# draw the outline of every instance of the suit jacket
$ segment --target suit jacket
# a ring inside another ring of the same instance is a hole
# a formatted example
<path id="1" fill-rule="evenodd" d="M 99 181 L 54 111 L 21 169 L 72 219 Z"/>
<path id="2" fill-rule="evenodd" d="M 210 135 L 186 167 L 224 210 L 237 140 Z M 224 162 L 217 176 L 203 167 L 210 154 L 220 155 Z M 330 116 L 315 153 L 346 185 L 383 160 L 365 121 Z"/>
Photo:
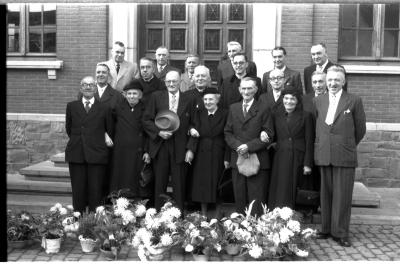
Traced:
<path id="1" fill-rule="evenodd" d="M 139 82 L 140 82 L 143 88 L 143 95 L 142 99 L 141 99 L 145 106 L 147 106 L 148 100 L 149 102 L 150 97 L 153 92 L 158 91 L 167 90 L 165 84 L 165 83 L 155 76 L 153 76 L 153 78 L 149 81 L 144 81 L 142 77 L 139 78 Z"/>
<path id="2" fill-rule="evenodd" d="M 304 82 L 305 94 L 314 93 L 314 91 L 312 87 L 311 76 L 314 71 L 316 71 L 316 64 L 312 64 L 304 69 Z M 327 73 L 328 68 L 334 64 L 332 62 L 328 60 L 328 62 L 326 66 L 323 71 L 323 72 Z M 347 91 L 347 79 L 343 87 L 344 92 L 345 91 Z"/>
<path id="3" fill-rule="evenodd" d="M 195 88 L 194 80 L 191 80 L 187 72 L 186 72 L 181 75 L 181 81 L 180 90 L 181 92 L 185 92 L 189 90 L 191 90 Z"/>
<path id="4" fill-rule="evenodd" d="M 66 132 L 69 138 L 65 151 L 65 161 L 72 163 L 108 164 L 109 150 L 105 143 L 105 131 L 111 136 L 113 135 L 113 124 L 111 114 L 111 110 L 105 105 L 96 100 L 87 114 L 81 99 L 67 103 L 66 114 Z"/>
<path id="5" fill-rule="evenodd" d="M 316 165 L 325 166 L 331 165 L 342 167 L 357 167 L 357 152 L 356 147 L 365 135 L 366 131 L 366 118 L 361 98 L 355 95 L 343 91 L 339 100 L 333 123 L 330 127 L 325 122 L 329 104 L 329 94 L 327 93 L 316 98 L 315 99 L 316 134 L 314 156 Z"/>
<path id="6" fill-rule="evenodd" d="M 230 106 L 227 121 L 224 129 L 225 139 L 228 145 L 231 149 L 231 160 L 230 165 L 235 168 L 237 168 L 237 164 L 236 164 L 238 156 L 236 149 L 242 144 L 247 144 L 248 146 L 249 153 L 256 153 L 260 162 L 260 169 L 270 169 L 270 160 L 268 152 L 266 148 L 268 143 L 265 143 L 260 140 L 260 133 L 263 129 L 263 127 L 267 122 L 269 115 L 268 109 L 262 105 L 259 101 L 255 100 L 248 111 L 246 118 L 243 115 L 242 102 L 235 103 Z"/>
<path id="7" fill-rule="evenodd" d="M 139 74 L 138 67 L 136 63 L 129 62 L 125 60 L 120 64 L 120 69 L 117 75 L 115 63 L 113 59 L 101 63 L 107 64 L 110 70 L 110 72 L 108 82 L 115 90 L 122 92 L 124 87 L 131 82 L 134 78 L 138 78 Z"/>
<path id="8" fill-rule="evenodd" d="M 269 111 L 274 112 L 277 110 L 284 108 L 283 105 L 283 97 L 282 93 L 276 102 L 275 101 L 275 100 L 272 89 L 270 90 L 269 90 L 265 93 L 261 94 L 259 98 L 259 102 L 269 110 Z"/>
<path id="9" fill-rule="evenodd" d="M 228 109 L 231 104 L 242 100 L 242 97 L 240 93 L 238 88 L 239 88 L 241 80 L 237 78 L 236 74 L 232 74 L 231 76 L 223 80 L 222 84 L 219 88 L 219 90 L 221 94 L 220 104 L 223 108 Z M 261 89 L 261 79 L 248 73 L 245 77 L 252 77 L 256 79 L 257 80 L 257 84 L 258 90 L 255 96 L 256 100 L 262 92 Z"/>
<path id="10" fill-rule="evenodd" d="M 162 81 L 164 82 L 165 80 L 166 75 L 169 71 L 174 70 L 174 71 L 178 71 L 178 73 L 182 73 L 180 72 L 182 71 L 168 64 L 162 69 L 161 73 L 159 72 L 158 71 L 157 63 L 155 61 L 155 70 L 154 75 Z"/>
<path id="11" fill-rule="evenodd" d="M 285 80 L 284 84 L 286 85 L 290 85 L 297 89 L 303 94 L 303 89 L 302 85 L 300 72 L 291 69 L 286 66 L 284 73 Z M 269 77 L 270 73 L 273 70 L 268 71 L 263 74 L 262 83 L 262 87 L 264 92 L 272 90 L 272 88 L 269 81 Z"/>
<path id="12" fill-rule="evenodd" d="M 169 105 L 168 90 L 163 91 L 157 91 L 152 94 L 143 116 L 143 126 L 150 139 L 149 140 L 149 153 L 151 158 L 155 158 L 160 148 L 166 141 L 159 136 L 160 129 L 155 125 L 154 120 L 158 112 L 169 109 Z M 180 93 L 177 112 L 180 120 L 180 125 L 177 131 L 173 132 L 172 140 L 174 144 L 175 158 L 174 157 L 176 163 L 181 163 L 184 161 L 188 139 L 188 133 L 190 118 L 190 113 L 189 106 L 190 102 L 186 95 L 182 93 Z"/>
<path id="13" fill-rule="evenodd" d="M 224 59 L 218 64 L 217 69 L 217 81 L 218 87 L 220 87 L 224 79 L 230 78 L 231 76 L 235 74 L 232 64 L 229 58 L 225 59 Z M 256 64 L 252 61 L 248 61 L 248 66 L 246 70 L 247 73 L 252 76 L 257 76 L 257 69 Z"/>
<path id="14" fill-rule="evenodd" d="M 120 104 L 120 102 L 124 100 L 124 96 L 118 91 L 112 88 L 110 84 L 108 84 L 101 97 L 100 99 L 99 96 L 97 89 L 94 95 L 95 99 L 99 101 L 107 106 L 113 110 L 117 107 L 116 106 Z"/>

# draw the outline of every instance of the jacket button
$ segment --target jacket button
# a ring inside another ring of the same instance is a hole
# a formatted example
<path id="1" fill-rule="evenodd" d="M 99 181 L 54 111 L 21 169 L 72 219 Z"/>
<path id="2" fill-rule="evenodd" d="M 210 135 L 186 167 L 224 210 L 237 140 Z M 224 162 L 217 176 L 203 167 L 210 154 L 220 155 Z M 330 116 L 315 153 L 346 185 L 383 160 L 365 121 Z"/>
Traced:
<path id="1" fill-rule="evenodd" d="M 292 139 L 293 138 L 289 137 L 289 141 L 292 141 Z"/>

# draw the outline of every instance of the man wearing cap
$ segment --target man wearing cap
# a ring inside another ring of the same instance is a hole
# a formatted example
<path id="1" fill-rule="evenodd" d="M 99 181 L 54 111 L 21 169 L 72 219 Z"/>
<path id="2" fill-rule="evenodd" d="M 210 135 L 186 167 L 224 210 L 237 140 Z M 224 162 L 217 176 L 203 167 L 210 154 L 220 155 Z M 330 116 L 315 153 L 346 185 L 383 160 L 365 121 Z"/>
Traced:
<path id="1" fill-rule="evenodd" d="M 241 80 L 239 89 L 243 99 L 242 101 L 235 103 L 230 106 L 227 122 L 224 129 L 225 139 L 231 150 L 231 157 L 230 165 L 232 168 L 232 178 L 236 209 L 239 212 L 243 213 L 248 204 L 255 200 L 253 207 L 252 214 L 262 215 L 262 203 L 266 204 L 266 198 L 268 189 L 267 185 L 269 184 L 270 161 L 268 152 L 266 148 L 266 143 L 262 142 L 259 137 L 263 125 L 266 124 L 270 111 L 258 101 L 254 97 L 258 89 L 256 80 L 250 77 L 246 77 Z M 250 157 L 254 157 L 255 153 L 260 166 L 257 173 L 247 177 L 237 166 L 238 158 L 242 160 Z M 268 132 L 270 137 L 272 133 Z"/>
<path id="2" fill-rule="evenodd" d="M 141 100 L 146 107 L 150 97 L 150 96 L 154 91 L 161 90 L 166 90 L 165 83 L 158 78 L 154 75 L 155 70 L 154 61 L 151 59 L 147 57 L 142 57 L 140 60 L 140 65 L 139 63 L 140 71 L 140 76 L 139 80 L 142 86 L 143 90 L 143 96 Z"/>
<path id="3" fill-rule="evenodd" d="M 94 95 L 96 88 L 96 84 L 93 77 L 87 76 L 82 79 L 80 90 L 83 96 L 82 98 L 68 103 L 66 110 L 66 132 L 69 138 L 65 151 L 65 160 L 68 162 L 71 181 L 73 206 L 76 211 L 85 212 L 88 205 L 90 211 L 95 211 L 96 207 L 102 204 L 107 192 L 106 185 L 108 182 L 106 172 L 109 159 L 109 150 L 106 146 L 111 146 L 111 143 L 105 139 L 105 134 L 113 136 L 113 124 L 111 116 L 110 108 L 95 99 Z"/>
<path id="4" fill-rule="evenodd" d="M 142 125 L 142 118 L 145 107 L 141 101 L 143 89 L 139 80 L 135 79 L 126 86 L 123 93 L 125 99 L 114 109 L 112 114 L 115 127 L 112 170 L 112 175 L 110 183 L 110 192 L 128 188 L 129 192 L 125 196 L 138 199 L 141 195 L 139 181 L 140 172 L 143 167 L 143 162 L 150 163 L 150 157 L 146 150 L 146 145 L 147 137 Z"/>
<path id="5" fill-rule="evenodd" d="M 180 73 L 177 71 L 169 71 L 166 76 L 165 80 L 167 91 L 156 91 L 151 96 L 143 117 L 143 125 L 145 130 L 149 136 L 149 152 L 150 156 L 153 161 L 153 168 L 155 176 L 155 206 L 158 210 L 164 204 L 163 194 L 165 194 L 169 179 L 170 174 L 173 191 L 173 198 L 181 210 L 183 211 L 185 194 L 186 162 L 190 163 L 193 158 L 187 151 L 186 147 L 188 140 L 188 132 L 190 119 L 189 100 L 185 94 L 180 93 Z"/>
<path id="6" fill-rule="evenodd" d="M 133 78 L 138 78 L 139 74 L 138 68 L 136 63 L 129 62 L 124 59 L 125 55 L 125 47 L 123 43 L 119 41 L 116 41 L 113 46 L 111 53 L 112 53 L 112 58 L 104 63 L 109 67 L 110 73 L 108 82 L 116 91 L 122 92 L 124 87 L 131 82 Z"/>

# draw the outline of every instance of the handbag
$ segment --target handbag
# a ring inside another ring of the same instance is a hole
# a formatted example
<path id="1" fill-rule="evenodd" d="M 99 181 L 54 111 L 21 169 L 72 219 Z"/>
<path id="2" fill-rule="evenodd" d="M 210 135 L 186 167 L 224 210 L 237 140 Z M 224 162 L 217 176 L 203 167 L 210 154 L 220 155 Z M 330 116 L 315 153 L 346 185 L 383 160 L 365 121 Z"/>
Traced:
<path id="1" fill-rule="evenodd" d="M 233 203 L 234 201 L 233 185 L 232 180 L 231 168 L 226 168 L 222 173 L 219 179 L 217 187 L 217 195 L 219 200 L 225 203 Z"/>
<path id="2" fill-rule="evenodd" d="M 151 182 L 154 180 L 154 174 L 150 164 L 144 163 L 143 167 L 140 173 L 140 176 L 139 183 L 141 187 L 145 187 Z"/>
<path id="3" fill-rule="evenodd" d="M 319 191 L 309 190 L 297 188 L 296 200 L 296 204 L 298 205 L 313 206 L 319 206 L 320 204 L 320 193 Z"/>
<path id="4" fill-rule="evenodd" d="M 238 172 L 243 175 L 247 177 L 249 177 L 257 174 L 260 168 L 260 163 L 259 161 L 256 153 L 250 153 L 252 154 L 248 154 L 248 156 L 238 155 L 237 164 Z"/>

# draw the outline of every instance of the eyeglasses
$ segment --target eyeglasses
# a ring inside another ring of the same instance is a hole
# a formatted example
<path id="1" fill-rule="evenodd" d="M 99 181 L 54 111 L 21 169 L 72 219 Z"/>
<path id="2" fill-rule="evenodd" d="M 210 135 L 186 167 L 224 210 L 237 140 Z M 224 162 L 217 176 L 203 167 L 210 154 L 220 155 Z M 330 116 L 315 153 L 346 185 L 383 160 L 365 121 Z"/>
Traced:
<path id="1" fill-rule="evenodd" d="M 241 61 L 243 62 L 233 62 L 233 65 L 240 65 L 240 66 L 245 64 L 247 62 Z"/>
<path id="2" fill-rule="evenodd" d="M 81 86 L 84 87 L 95 87 L 96 85 L 97 84 L 87 83 L 82 83 Z"/>
<path id="3" fill-rule="evenodd" d="M 284 77 L 280 76 L 276 77 L 272 77 L 268 79 L 271 81 L 279 81 L 284 79 Z"/>
<path id="4" fill-rule="evenodd" d="M 173 84 L 176 84 L 180 81 L 176 80 L 165 80 L 166 85 L 167 84 L 171 84 L 169 83 Z"/>

